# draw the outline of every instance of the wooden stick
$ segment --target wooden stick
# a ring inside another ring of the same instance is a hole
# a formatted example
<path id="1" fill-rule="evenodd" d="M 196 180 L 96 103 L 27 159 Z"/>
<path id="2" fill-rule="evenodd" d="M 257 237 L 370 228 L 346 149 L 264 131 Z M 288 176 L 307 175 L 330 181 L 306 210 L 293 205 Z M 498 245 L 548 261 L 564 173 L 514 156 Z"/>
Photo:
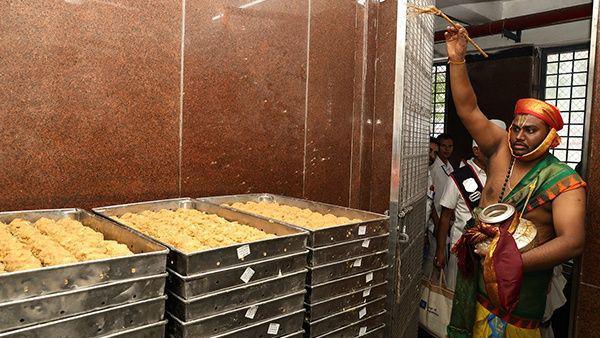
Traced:
<path id="1" fill-rule="evenodd" d="M 458 29 L 457 24 L 445 14 L 441 10 L 434 6 L 430 6 L 423 8 L 410 4 L 409 3 L 409 8 L 414 10 L 421 14 L 426 13 L 435 15 L 441 17 L 454 27 Z M 479 45 L 470 38 L 468 34 L 464 34 L 468 42 L 472 44 L 475 49 L 483 56 L 487 59 L 489 56 Z"/>

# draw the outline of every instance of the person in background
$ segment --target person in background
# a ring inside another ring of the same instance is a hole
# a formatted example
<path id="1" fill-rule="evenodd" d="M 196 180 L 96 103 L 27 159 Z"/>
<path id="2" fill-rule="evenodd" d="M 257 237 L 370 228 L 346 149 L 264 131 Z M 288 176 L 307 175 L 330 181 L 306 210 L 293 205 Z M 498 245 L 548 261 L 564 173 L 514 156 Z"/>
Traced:
<path id="1" fill-rule="evenodd" d="M 435 241 L 438 235 L 435 233 L 439 220 L 439 215 L 441 215 L 441 208 L 440 201 L 443 190 L 444 191 L 449 175 L 454 171 L 453 167 L 449 161 L 453 151 L 454 143 L 452 136 L 446 133 L 442 133 L 437 138 L 439 149 L 438 153 L 433 163 L 430 167 L 433 189 L 434 193 L 432 214 L 434 211 L 438 219 L 434 219 L 432 233 L 432 237 L 429 242 L 431 246 L 430 250 L 435 254 Z"/>
<path id="2" fill-rule="evenodd" d="M 435 252 L 435 243 L 433 233 L 436 225 L 439 221 L 439 216 L 433 206 L 435 194 L 435 190 L 432 179 L 431 172 L 431 165 L 436 161 L 438 150 L 438 143 L 436 138 L 430 136 L 429 149 L 429 156 L 428 179 L 427 191 L 426 214 L 426 226 L 424 240 L 424 246 L 423 269 L 425 275 L 429 276 L 433 268 L 433 259 Z"/>

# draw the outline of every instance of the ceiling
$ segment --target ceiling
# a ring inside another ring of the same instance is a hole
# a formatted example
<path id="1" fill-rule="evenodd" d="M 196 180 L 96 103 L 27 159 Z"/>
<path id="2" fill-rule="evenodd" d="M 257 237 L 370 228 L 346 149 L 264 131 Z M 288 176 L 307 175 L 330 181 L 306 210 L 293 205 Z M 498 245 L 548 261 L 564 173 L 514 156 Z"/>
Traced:
<path id="1" fill-rule="evenodd" d="M 559 1 L 541 0 L 510 0 L 492 1 L 470 0 L 438 0 L 436 5 L 448 15 L 468 25 L 476 25 L 498 20 L 536 13 L 583 4 L 590 3 L 590 0 L 563 0 Z M 589 41 L 590 31 L 590 24 L 589 20 L 522 31 L 522 44 L 532 44 L 541 46 L 577 44 Z M 475 39 L 478 44 L 485 49 L 503 48 L 518 45 L 513 41 L 499 35 L 495 36 L 482 37 Z M 448 25 L 442 18 L 436 18 L 435 24 L 436 30 L 443 30 Z M 445 49 L 442 43 L 435 46 L 436 57 L 441 57 L 445 55 Z"/>

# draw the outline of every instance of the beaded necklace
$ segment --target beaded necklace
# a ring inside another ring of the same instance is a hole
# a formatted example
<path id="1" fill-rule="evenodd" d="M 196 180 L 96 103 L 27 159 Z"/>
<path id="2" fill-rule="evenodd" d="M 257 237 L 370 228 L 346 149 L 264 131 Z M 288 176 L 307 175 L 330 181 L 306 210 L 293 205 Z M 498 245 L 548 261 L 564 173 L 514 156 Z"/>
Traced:
<path id="1" fill-rule="evenodd" d="M 516 160 L 516 158 L 512 156 L 511 161 L 504 183 L 502 187 L 498 201 L 498 203 L 501 203 L 504 197 L 505 192 L 511 176 L 513 171 Z"/>

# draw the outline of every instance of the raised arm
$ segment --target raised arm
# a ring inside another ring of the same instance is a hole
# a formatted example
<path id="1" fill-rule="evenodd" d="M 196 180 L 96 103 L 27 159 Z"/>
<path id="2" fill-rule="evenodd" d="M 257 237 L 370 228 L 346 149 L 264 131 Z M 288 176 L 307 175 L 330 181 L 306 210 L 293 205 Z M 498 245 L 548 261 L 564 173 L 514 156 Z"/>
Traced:
<path id="1" fill-rule="evenodd" d="M 556 234 L 556 238 L 542 245 L 524 253 L 522 256 L 524 269 L 526 271 L 538 270 L 553 267 L 581 254 L 582 253 L 585 240 L 585 212 L 586 200 L 584 187 L 574 190 L 565 192 L 559 195 L 552 203 L 552 215 Z"/>
<path id="2" fill-rule="evenodd" d="M 492 155 L 502 143 L 506 136 L 506 132 L 491 122 L 481 111 L 478 106 L 476 95 L 470 82 L 465 61 L 467 46 L 466 31 L 462 26 L 458 25 L 458 29 L 454 27 L 448 27 L 445 36 L 449 62 L 450 72 L 450 79 L 452 96 L 457 110 L 458 115 L 469 132 L 478 144 L 481 150 L 488 156 Z"/>

